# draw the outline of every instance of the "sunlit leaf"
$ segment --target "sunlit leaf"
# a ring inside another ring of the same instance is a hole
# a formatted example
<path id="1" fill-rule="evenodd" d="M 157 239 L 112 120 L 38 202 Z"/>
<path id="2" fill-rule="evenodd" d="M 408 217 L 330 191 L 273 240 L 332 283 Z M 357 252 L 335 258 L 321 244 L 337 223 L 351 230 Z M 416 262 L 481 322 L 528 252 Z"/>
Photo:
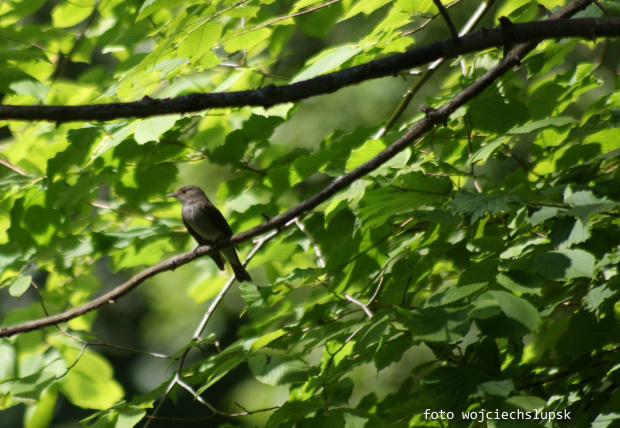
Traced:
<path id="1" fill-rule="evenodd" d="M 319 56 L 313 59 L 308 66 L 293 78 L 291 82 L 292 83 L 303 81 L 331 71 L 337 68 L 363 50 L 362 48 L 357 46 L 342 46 L 324 52 Z"/>

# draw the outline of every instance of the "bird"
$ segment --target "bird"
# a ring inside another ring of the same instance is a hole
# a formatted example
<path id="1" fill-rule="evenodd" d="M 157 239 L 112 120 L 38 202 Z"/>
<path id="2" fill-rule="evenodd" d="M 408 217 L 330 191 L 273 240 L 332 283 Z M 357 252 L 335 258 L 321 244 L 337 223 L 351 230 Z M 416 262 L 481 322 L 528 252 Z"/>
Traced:
<path id="1" fill-rule="evenodd" d="M 233 233 L 229 225 L 224 217 L 218 209 L 214 206 L 200 187 L 193 185 L 186 185 L 181 187 L 174 193 L 167 194 L 168 197 L 174 197 L 179 200 L 182 204 L 181 216 L 184 224 L 190 234 L 197 242 L 199 246 L 212 244 L 219 239 L 230 237 Z M 242 282 L 252 280 L 240 261 L 234 247 L 231 246 L 219 252 L 210 255 L 220 270 L 224 270 L 224 263 L 222 253 L 226 258 L 231 266 L 237 281 Z"/>

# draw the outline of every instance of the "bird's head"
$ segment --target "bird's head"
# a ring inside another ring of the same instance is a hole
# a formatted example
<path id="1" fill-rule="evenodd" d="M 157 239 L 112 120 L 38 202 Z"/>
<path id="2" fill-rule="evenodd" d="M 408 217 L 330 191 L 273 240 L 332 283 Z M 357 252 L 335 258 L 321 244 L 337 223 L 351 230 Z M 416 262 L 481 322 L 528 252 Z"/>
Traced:
<path id="1" fill-rule="evenodd" d="M 197 186 L 191 185 L 187 185 L 181 187 L 174 193 L 167 194 L 168 197 L 174 197 L 178 199 L 182 203 L 186 203 L 204 200 L 209 201 L 202 189 Z"/>

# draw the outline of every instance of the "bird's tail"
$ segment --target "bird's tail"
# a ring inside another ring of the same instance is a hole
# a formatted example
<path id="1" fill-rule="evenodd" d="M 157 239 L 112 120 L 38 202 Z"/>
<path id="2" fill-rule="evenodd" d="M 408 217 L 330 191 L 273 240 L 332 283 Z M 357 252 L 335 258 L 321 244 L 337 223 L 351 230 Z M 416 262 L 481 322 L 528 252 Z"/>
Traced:
<path id="1" fill-rule="evenodd" d="M 245 269 L 240 261 L 234 248 L 235 247 L 230 247 L 222 251 L 224 255 L 228 260 L 232 268 L 235 275 L 236 280 L 240 282 L 248 281 L 252 281 L 250 276 Z"/>
<path id="2" fill-rule="evenodd" d="M 250 281 L 252 281 L 252 279 L 248 273 L 245 269 L 241 264 L 235 265 L 236 264 L 231 264 L 231 266 L 234 272 L 236 280 L 239 282 Z"/>
<path id="3" fill-rule="evenodd" d="M 220 253 L 216 253 L 209 255 L 216 264 L 219 270 L 222 271 L 225 269 L 224 261 Z"/>

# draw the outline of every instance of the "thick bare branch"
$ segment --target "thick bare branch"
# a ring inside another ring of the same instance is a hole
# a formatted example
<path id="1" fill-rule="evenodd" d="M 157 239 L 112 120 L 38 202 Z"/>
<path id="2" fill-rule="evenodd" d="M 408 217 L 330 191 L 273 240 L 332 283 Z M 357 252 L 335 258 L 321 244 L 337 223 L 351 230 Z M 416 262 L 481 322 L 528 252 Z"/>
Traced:
<path id="1" fill-rule="evenodd" d="M 547 39 L 573 37 L 587 38 L 620 36 L 620 18 L 607 19 L 585 18 L 561 22 L 550 20 L 511 25 L 509 35 L 501 26 L 494 29 L 488 29 L 462 37 L 456 42 L 450 39 L 427 46 L 293 84 L 281 86 L 269 85 L 259 89 L 224 93 L 198 93 L 167 99 L 154 99 L 147 97 L 137 102 L 72 106 L 26 106 L 0 105 L 0 120 L 46 120 L 58 123 L 76 121 L 106 121 L 122 118 L 142 118 L 170 114 L 182 114 L 207 110 L 213 108 L 255 106 L 270 107 L 277 104 L 297 101 L 315 96 L 334 92 L 342 88 L 369 80 L 393 75 L 401 71 L 421 66 L 441 58 L 451 58 L 495 47 L 511 46 L 521 43 L 537 42 Z"/>

